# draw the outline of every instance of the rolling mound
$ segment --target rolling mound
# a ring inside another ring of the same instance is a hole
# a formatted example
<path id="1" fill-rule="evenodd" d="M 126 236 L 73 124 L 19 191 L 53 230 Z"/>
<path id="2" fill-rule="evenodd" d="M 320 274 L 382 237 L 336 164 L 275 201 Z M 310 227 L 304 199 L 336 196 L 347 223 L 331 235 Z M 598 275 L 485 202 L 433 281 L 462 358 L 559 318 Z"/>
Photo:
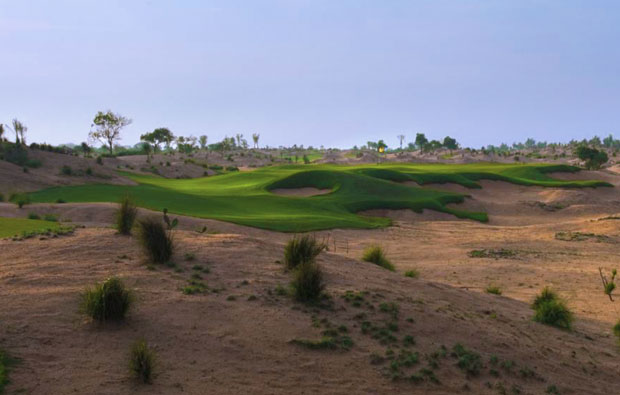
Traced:
<path id="1" fill-rule="evenodd" d="M 456 204 L 465 202 L 465 194 L 404 185 L 404 181 L 414 181 L 419 184 L 454 183 L 473 189 L 480 188 L 480 180 L 497 180 L 519 185 L 547 187 L 574 188 L 612 186 L 607 181 L 581 180 L 558 180 L 549 176 L 549 172 L 576 172 L 579 168 L 557 165 L 518 165 L 496 164 L 440 165 L 385 164 L 377 166 L 347 166 L 325 165 L 268 167 L 251 172 L 234 173 L 205 178 L 172 180 L 154 176 L 122 173 L 138 186 L 123 186 L 103 184 L 49 188 L 29 194 L 34 202 L 53 202 L 59 199 L 69 202 L 113 202 L 128 194 L 134 197 L 140 206 L 155 210 L 167 208 L 173 213 L 221 220 L 266 229 L 288 232 L 298 232 L 337 228 L 374 228 L 387 226 L 392 222 L 386 218 L 356 215 L 358 212 L 380 209 L 409 209 L 419 213 L 426 209 L 484 222 L 488 220 L 487 213 L 463 209 Z M 275 190 L 300 188 L 330 189 L 334 192 L 322 196 L 302 197 L 287 197 L 270 192 Z"/>
<path id="2" fill-rule="evenodd" d="M 325 271 L 330 302 L 323 308 L 305 307 L 277 290 L 291 279 L 277 262 L 282 256 L 282 243 L 240 235 L 210 235 L 179 231 L 175 236 L 179 250 L 174 258 L 179 271 L 163 266 L 147 271 L 134 238 L 116 235 L 111 229 L 78 229 L 74 235 L 46 240 L 0 241 L 1 277 L 4 302 L 0 308 L 5 333 L 1 347 L 22 361 L 12 368 L 10 391 L 32 393 L 193 393 L 290 393 L 300 390 L 324 393 L 458 393 L 495 394 L 502 389 L 536 395 L 554 387 L 562 394 L 604 394 L 617 380 L 617 364 L 613 340 L 599 335 L 596 323 L 586 321 L 571 333 L 532 322 L 528 304 L 502 297 L 481 294 L 423 280 L 413 279 L 336 254 L 324 253 L 319 260 Z M 83 319 L 77 309 L 78 294 L 88 285 L 117 274 L 136 292 L 138 303 L 124 324 L 95 325 Z M 132 342 L 143 337 L 156 348 L 158 355 L 156 378 L 151 386 L 139 386 L 126 371 L 127 351 Z M 328 328 L 340 328 L 353 342 L 348 348 L 312 350 L 290 341 L 297 339 L 319 339 Z M 210 269 L 201 275 L 208 286 L 206 294 L 185 295 L 180 291 L 190 278 L 196 265 Z M 453 355 L 461 344 L 469 355 L 479 355 L 480 366 L 470 374 L 459 367 L 459 358 Z M 390 329 L 395 339 L 376 337 L 363 329 L 390 323 L 399 327 Z M 191 261 L 184 260 L 184 253 L 194 254 Z"/>

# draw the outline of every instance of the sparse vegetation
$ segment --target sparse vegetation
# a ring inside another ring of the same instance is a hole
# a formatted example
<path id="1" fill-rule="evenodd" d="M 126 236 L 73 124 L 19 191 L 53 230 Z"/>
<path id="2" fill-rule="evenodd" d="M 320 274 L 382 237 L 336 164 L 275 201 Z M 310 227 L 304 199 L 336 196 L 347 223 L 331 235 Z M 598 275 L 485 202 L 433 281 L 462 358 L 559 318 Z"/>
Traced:
<path id="1" fill-rule="evenodd" d="M 288 270 L 293 269 L 302 264 L 315 262 L 317 256 L 326 248 L 325 244 L 318 242 L 314 236 L 307 235 L 295 236 L 286 244 L 284 251 L 284 262 Z"/>
<path id="2" fill-rule="evenodd" d="M 129 368 L 133 376 L 143 383 L 151 383 L 156 357 L 155 351 L 149 347 L 145 340 L 139 340 L 133 344 L 130 351 Z"/>
<path id="3" fill-rule="evenodd" d="M 296 300 L 307 303 L 317 302 L 320 298 L 325 286 L 324 283 L 322 270 L 318 264 L 313 262 L 307 262 L 298 265 L 293 274 L 294 278 L 292 284 L 293 293 Z"/>
<path id="4" fill-rule="evenodd" d="M 129 196 L 124 196 L 120 203 L 115 215 L 116 227 L 119 233 L 125 235 L 130 235 L 136 218 L 138 213 L 137 207 L 133 201 Z"/>
<path id="5" fill-rule="evenodd" d="M 138 237 L 141 245 L 144 252 L 151 262 L 161 264 L 169 262 L 172 256 L 174 245 L 171 232 L 166 230 L 162 221 L 153 217 L 149 217 L 138 220 Z"/>
<path id="6" fill-rule="evenodd" d="M 370 246 L 365 249 L 363 253 L 362 260 L 375 264 L 391 271 L 394 271 L 395 269 L 391 262 L 387 258 L 384 249 L 380 246 L 376 245 L 374 246 Z"/>
<path id="7" fill-rule="evenodd" d="M 469 257 L 476 258 L 482 258 L 505 259 L 515 259 L 518 255 L 516 251 L 502 248 L 500 249 L 487 249 L 473 250 L 468 253 Z"/>
<path id="8" fill-rule="evenodd" d="M 597 242 L 606 242 L 611 239 L 607 236 L 598 234 L 582 232 L 562 231 L 555 234 L 555 239 L 563 241 L 580 241 L 593 240 Z"/>
<path id="9" fill-rule="evenodd" d="M 125 286 L 121 279 L 117 277 L 111 277 L 99 284 L 91 288 L 87 288 L 82 298 L 82 308 L 85 314 L 94 320 L 101 322 L 110 321 L 116 321 L 124 319 L 133 302 L 133 295 Z"/>
<path id="10" fill-rule="evenodd" d="M 419 276 L 419 271 L 415 269 L 411 269 L 413 270 L 409 270 L 404 273 L 405 276 L 411 278 L 418 278 Z"/>
<path id="11" fill-rule="evenodd" d="M 457 366 L 466 373 L 468 377 L 471 376 L 477 376 L 482 368 L 483 365 L 481 356 L 477 353 L 468 349 L 462 345 L 457 343 L 453 347 L 452 351 L 452 355 L 458 359 Z"/>
<path id="12" fill-rule="evenodd" d="M 535 312 L 534 321 L 563 329 L 570 329 L 573 319 L 573 315 L 566 305 L 566 304 L 554 291 L 547 287 L 542 290 L 541 294 L 536 297 L 532 305 Z"/>
<path id="13" fill-rule="evenodd" d="M 502 294 L 502 290 L 497 286 L 488 286 L 485 290 L 486 293 L 497 295 L 501 295 Z"/>

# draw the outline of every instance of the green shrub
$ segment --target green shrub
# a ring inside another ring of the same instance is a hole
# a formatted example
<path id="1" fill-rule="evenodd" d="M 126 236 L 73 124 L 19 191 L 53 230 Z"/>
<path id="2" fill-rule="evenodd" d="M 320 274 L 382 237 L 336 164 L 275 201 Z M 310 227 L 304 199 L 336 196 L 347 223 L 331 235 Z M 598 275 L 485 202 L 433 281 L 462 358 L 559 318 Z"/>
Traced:
<path id="1" fill-rule="evenodd" d="M 31 202 L 30 198 L 27 194 L 21 193 L 17 193 L 19 194 L 13 194 L 10 198 L 9 200 L 14 203 L 18 205 L 19 208 L 23 208 L 23 206 L 30 203 Z"/>
<path id="2" fill-rule="evenodd" d="M 365 249 L 362 258 L 364 261 L 373 263 L 377 265 L 387 269 L 394 272 L 395 268 L 387 258 L 386 259 L 385 253 L 382 247 L 377 245 L 378 246 L 371 246 Z"/>
<path id="3" fill-rule="evenodd" d="M 33 213 L 32 212 L 28 214 L 28 219 L 37 220 L 41 219 L 40 218 L 39 214 Z"/>
<path id="4" fill-rule="evenodd" d="M 103 165 L 103 160 L 101 156 L 98 156 L 96 159 L 96 163 L 99 165 Z"/>
<path id="5" fill-rule="evenodd" d="M 145 340 L 139 340 L 132 345 L 130 353 L 129 368 L 132 375 L 142 382 L 147 383 L 151 382 L 156 356 L 154 350 L 148 346 Z"/>
<path id="6" fill-rule="evenodd" d="M 116 321 L 123 320 L 133 301 L 133 296 L 120 279 L 116 277 L 110 277 L 102 283 L 98 284 L 91 288 L 88 288 L 83 295 L 82 306 L 84 313 L 93 319 L 102 322 L 112 320 Z"/>
<path id="7" fill-rule="evenodd" d="M 288 269 L 292 269 L 301 264 L 314 262 L 316 258 L 326 247 L 323 243 L 317 242 L 315 237 L 307 235 L 299 236 L 296 236 L 287 243 L 284 252 L 284 263 Z"/>
<path id="8" fill-rule="evenodd" d="M 419 273 L 418 270 L 414 269 L 412 270 L 406 271 L 404 274 L 406 277 L 415 278 L 419 277 Z"/>
<path id="9" fill-rule="evenodd" d="M 129 196 L 122 197 L 122 199 L 116 212 L 116 227 L 120 234 L 127 235 L 131 234 L 132 229 L 138 212 L 137 208 L 133 201 Z"/>
<path id="10" fill-rule="evenodd" d="M 570 329 L 573 319 L 573 315 L 568 308 L 563 300 L 553 291 L 547 287 L 545 287 L 539 296 L 537 296 L 532 306 L 535 312 L 534 321 L 563 329 Z"/>
<path id="11" fill-rule="evenodd" d="M 3 202 L 4 200 L 4 196 L 1 192 L 0 194 L 0 202 Z"/>
<path id="12" fill-rule="evenodd" d="M 61 204 L 66 203 L 66 201 L 64 199 L 60 198 L 59 197 L 56 201 L 56 203 Z"/>
<path id="13" fill-rule="evenodd" d="M 56 222 L 58 221 L 58 218 L 53 214 L 48 214 L 50 213 L 46 214 L 45 214 L 43 218 L 45 221 Z"/>
<path id="14" fill-rule="evenodd" d="M 501 289 L 499 287 L 495 286 L 490 286 L 486 288 L 485 292 L 491 294 L 497 295 L 501 295 L 502 293 Z"/>
<path id="15" fill-rule="evenodd" d="M 324 288 L 323 274 L 318 264 L 311 262 L 299 264 L 295 270 L 294 277 L 292 284 L 293 294 L 297 300 L 303 302 L 314 302 L 318 301 Z"/>
<path id="16" fill-rule="evenodd" d="M 163 264 L 168 262 L 172 256 L 173 250 L 173 242 L 171 232 L 166 231 L 163 222 L 156 218 L 150 217 L 138 221 L 139 236 L 139 240 L 145 253 L 149 258 L 151 262 Z"/>
<path id="17" fill-rule="evenodd" d="M 620 320 L 618 320 L 618 321 L 613 327 L 613 331 L 614 335 L 618 338 L 618 342 L 620 343 Z"/>
<path id="18" fill-rule="evenodd" d="M 462 345 L 457 343 L 453 347 L 452 351 L 452 355 L 458 359 L 457 366 L 467 374 L 467 376 L 477 376 L 480 372 L 483 365 L 481 355 L 471 350 L 469 350 Z"/>
<path id="19" fill-rule="evenodd" d="M 73 174 L 72 168 L 71 167 L 67 165 L 63 165 L 61 168 L 61 174 L 69 176 Z"/>

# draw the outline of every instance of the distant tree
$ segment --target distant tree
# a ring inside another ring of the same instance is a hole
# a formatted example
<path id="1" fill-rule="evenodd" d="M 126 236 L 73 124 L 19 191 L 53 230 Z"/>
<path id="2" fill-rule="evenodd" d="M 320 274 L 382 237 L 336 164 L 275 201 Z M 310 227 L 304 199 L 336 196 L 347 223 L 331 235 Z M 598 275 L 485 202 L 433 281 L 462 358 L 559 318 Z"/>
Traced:
<path id="1" fill-rule="evenodd" d="M 399 139 L 400 143 L 400 148 L 402 151 L 403 145 L 403 143 L 405 139 L 405 135 L 401 134 L 396 137 Z"/>
<path id="2" fill-rule="evenodd" d="M 153 130 L 153 132 L 147 133 L 140 136 L 140 140 L 148 143 L 152 144 L 155 151 L 160 151 L 161 149 L 160 145 L 165 143 L 167 144 L 174 139 L 172 132 L 167 128 L 163 127 L 159 128 Z"/>
<path id="3" fill-rule="evenodd" d="M 201 150 L 205 150 L 207 146 L 208 137 L 206 135 L 202 135 L 199 137 L 199 141 Z"/>
<path id="4" fill-rule="evenodd" d="M 381 152 L 381 151 L 385 151 L 387 147 L 386 143 L 382 140 L 379 140 L 376 144 L 377 149 Z"/>
<path id="5" fill-rule="evenodd" d="M 589 145 L 593 146 L 594 147 L 600 147 L 602 144 L 600 137 L 596 136 L 595 136 L 589 141 Z"/>
<path id="6" fill-rule="evenodd" d="M 109 110 L 105 113 L 100 110 L 96 115 L 91 126 L 91 130 L 88 137 L 92 140 L 97 140 L 108 147 L 110 154 L 113 154 L 114 142 L 121 139 L 120 135 L 121 129 L 132 123 L 131 119 L 125 117 L 119 114 L 116 114 Z"/>
<path id="7" fill-rule="evenodd" d="M 377 150 L 378 148 L 378 143 L 370 141 L 368 141 L 367 144 L 368 149 L 373 150 Z"/>
<path id="8" fill-rule="evenodd" d="M 82 142 L 81 144 L 81 148 L 85 156 L 89 156 L 92 151 L 92 148 L 86 143 L 88 142 Z"/>
<path id="9" fill-rule="evenodd" d="M 458 144 L 456 140 L 456 139 L 446 136 L 443 141 L 442 146 L 450 150 L 453 150 L 458 149 Z"/>
<path id="10" fill-rule="evenodd" d="M 4 125 L 0 123 L 0 143 L 2 143 L 4 136 L 5 131 L 4 129 Z"/>
<path id="11" fill-rule="evenodd" d="M 536 141 L 532 138 L 528 138 L 525 143 L 525 148 L 527 148 L 531 149 L 536 147 Z"/>
<path id="12" fill-rule="evenodd" d="M 238 148 L 242 146 L 241 141 L 243 137 L 243 134 L 236 134 L 235 138 L 236 138 Z"/>
<path id="13" fill-rule="evenodd" d="M 423 148 L 427 145 L 428 141 L 428 140 L 424 134 L 425 133 L 417 133 L 416 136 L 415 140 L 415 144 L 418 148 L 422 149 Z"/>
<path id="14" fill-rule="evenodd" d="M 614 145 L 614 139 L 612 134 L 609 135 L 609 136 L 603 139 L 603 143 L 605 147 L 610 148 L 612 148 Z"/>
<path id="15" fill-rule="evenodd" d="M 252 136 L 253 141 L 254 145 L 254 148 L 258 148 L 259 138 L 260 138 L 260 134 L 256 133 L 253 133 Z"/>
<path id="16" fill-rule="evenodd" d="M 594 169 L 592 170 L 600 169 L 602 165 L 608 161 L 608 155 L 604 151 L 600 151 L 595 148 L 591 148 L 585 145 L 581 145 L 577 148 L 576 153 L 579 158 L 585 162 L 585 167 L 588 169 Z"/>
<path id="17" fill-rule="evenodd" d="M 12 123 L 13 125 L 13 129 L 16 135 L 16 143 L 19 144 L 21 140 L 21 145 L 26 145 L 25 135 L 28 129 L 23 123 L 16 119 L 13 119 Z"/>
<path id="18" fill-rule="evenodd" d="M 426 143 L 422 148 L 423 151 L 427 152 L 431 152 L 437 150 L 437 149 L 442 147 L 442 143 L 437 140 L 430 140 L 432 141 Z"/>

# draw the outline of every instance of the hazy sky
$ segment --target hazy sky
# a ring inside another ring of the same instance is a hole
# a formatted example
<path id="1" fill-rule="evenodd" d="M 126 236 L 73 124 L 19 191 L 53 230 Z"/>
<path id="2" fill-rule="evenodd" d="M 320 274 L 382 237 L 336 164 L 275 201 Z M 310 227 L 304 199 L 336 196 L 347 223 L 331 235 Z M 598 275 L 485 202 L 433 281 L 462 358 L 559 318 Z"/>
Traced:
<path id="1" fill-rule="evenodd" d="M 60 143 L 85 141 L 95 112 L 108 108 L 134 119 L 120 143 L 135 144 L 141 133 L 167 125 L 175 134 L 194 135 L 207 134 L 211 143 L 227 135 L 261 133 L 261 143 L 273 146 L 299 144 L 347 147 L 382 138 L 393 147 L 402 132 L 410 142 L 418 131 L 436 139 L 449 135 L 469 146 L 523 140 L 530 136 L 540 140 L 559 140 L 620 133 L 620 1 L 578 0 L 382 0 L 283 0 L 279 1 L 131 0 L 0 0 L 0 122 L 7 123 L 16 116 L 29 127 L 29 141 Z"/>

